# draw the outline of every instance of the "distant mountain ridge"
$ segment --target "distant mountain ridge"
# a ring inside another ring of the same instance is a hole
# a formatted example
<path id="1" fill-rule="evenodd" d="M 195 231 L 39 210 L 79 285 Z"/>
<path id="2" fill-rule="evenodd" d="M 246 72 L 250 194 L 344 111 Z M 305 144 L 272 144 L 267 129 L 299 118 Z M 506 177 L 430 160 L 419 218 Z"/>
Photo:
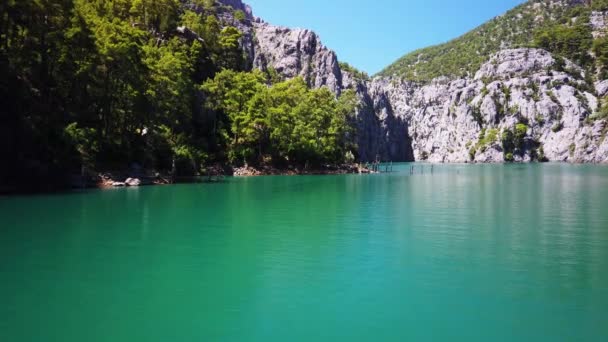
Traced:
<path id="1" fill-rule="evenodd" d="M 530 0 L 495 18 L 467 33 L 446 43 L 417 50 L 402 57 L 377 74 L 383 77 L 393 76 L 415 81 L 427 82 L 434 78 L 442 76 L 455 77 L 472 77 L 477 69 L 493 54 L 503 49 L 526 47 L 535 47 L 532 38 L 538 30 L 567 22 L 574 17 L 590 15 L 592 11 L 608 11 L 608 1 L 602 0 Z"/>

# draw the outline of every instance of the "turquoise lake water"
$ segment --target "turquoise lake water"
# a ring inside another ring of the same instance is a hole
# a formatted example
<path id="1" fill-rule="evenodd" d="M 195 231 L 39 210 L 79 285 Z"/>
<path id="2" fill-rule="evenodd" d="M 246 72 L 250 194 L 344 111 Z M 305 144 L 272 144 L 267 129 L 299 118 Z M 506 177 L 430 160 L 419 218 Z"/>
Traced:
<path id="1" fill-rule="evenodd" d="M 0 198 L 0 341 L 120 342 L 125 341 L 608 341 L 608 167 L 565 165 L 439 165 L 430 175 L 430 166 L 417 165 L 416 175 L 409 175 L 409 165 L 399 165 L 395 174 L 367 175 L 236 178 L 217 184 L 197 184 Z"/>

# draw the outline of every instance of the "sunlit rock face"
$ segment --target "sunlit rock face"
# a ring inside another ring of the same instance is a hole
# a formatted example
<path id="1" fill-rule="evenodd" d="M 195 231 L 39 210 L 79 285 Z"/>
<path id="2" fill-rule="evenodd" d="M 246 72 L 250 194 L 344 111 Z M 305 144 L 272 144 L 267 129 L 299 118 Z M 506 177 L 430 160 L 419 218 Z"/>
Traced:
<path id="1" fill-rule="evenodd" d="M 288 78 L 299 76 L 303 77 L 311 86 L 316 87 L 326 86 L 335 93 L 339 93 L 342 88 L 342 77 L 336 54 L 324 46 L 317 35 L 312 31 L 304 29 L 293 29 L 281 27 L 259 21 L 254 23 L 255 37 L 255 57 L 252 66 L 262 69 L 272 67 L 280 74 Z"/>
<path id="2" fill-rule="evenodd" d="M 263 70 L 273 69 L 284 78 L 303 77 L 311 87 L 327 87 L 337 95 L 346 89 L 354 89 L 361 102 L 356 114 L 357 136 L 360 159 L 364 161 L 382 160 L 395 161 L 427 160 L 433 162 L 503 162 L 506 156 L 501 139 L 505 131 L 514 131 L 517 124 L 526 126 L 525 137 L 513 154 L 513 160 L 525 162 L 544 157 L 549 161 L 590 162 L 597 163 L 608 162 L 608 142 L 605 138 L 608 126 L 605 120 L 593 120 L 593 113 L 597 111 L 601 98 L 608 93 L 608 80 L 596 82 L 595 87 L 586 86 L 582 69 L 568 60 L 559 61 L 547 51 L 536 49 L 505 49 L 495 54 L 478 70 L 473 78 L 452 79 L 438 78 L 426 84 L 418 84 L 391 78 L 357 79 L 347 71 L 341 70 L 336 54 L 323 45 L 318 35 L 307 29 L 293 29 L 271 25 L 254 16 L 250 8 L 238 0 L 221 0 L 224 4 L 247 13 L 247 20 L 236 20 L 226 13 L 224 22 L 236 26 L 243 32 L 242 45 L 251 67 Z M 605 13 L 593 13 L 591 20 L 595 36 L 605 34 L 608 18 Z"/>
<path id="3" fill-rule="evenodd" d="M 564 66 L 558 66 L 552 55 L 544 50 L 532 49 L 513 49 L 500 51 L 481 67 L 474 79 L 459 79 L 453 80 L 437 79 L 425 86 L 395 80 L 375 79 L 371 83 L 387 95 L 395 116 L 404 119 L 408 127 L 416 160 L 427 159 L 434 162 L 501 162 L 506 160 L 500 139 L 504 131 L 514 129 L 517 124 L 526 124 L 527 130 L 524 146 L 514 156 L 515 161 L 532 161 L 541 150 L 547 159 L 553 161 L 586 162 L 603 162 L 607 160 L 605 136 L 607 123 L 602 120 L 588 120 L 598 106 L 598 99 L 595 93 L 607 92 L 606 82 L 598 82 L 595 89 L 586 89 L 581 68 L 566 60 Z M 479 140 L 483 128 L 485 132 L 494 129 L 497 133 L 497 139 L 479 146 Z"/>

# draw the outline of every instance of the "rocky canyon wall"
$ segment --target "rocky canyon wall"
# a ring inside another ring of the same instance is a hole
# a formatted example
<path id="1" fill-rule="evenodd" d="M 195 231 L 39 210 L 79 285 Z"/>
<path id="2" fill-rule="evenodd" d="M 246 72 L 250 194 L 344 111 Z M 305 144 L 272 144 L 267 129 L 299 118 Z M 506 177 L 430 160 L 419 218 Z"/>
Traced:
<path id="1" fill-rule="evenodd" d="M 507 159 L 524 162 L 542 159 L 553 161 L 603 163 L 608 161 L 608 142 L 605 138 L 608 128 L 607 120 L 595 120 L 594 115 L 600 104 L 600 100 L 608 91 L 608 81 L 599 82 L 590 87 L 581 68 L 568 61 L 559 61 L 547 51 L 535 49 L 516 49 L 502 50 L 490 58 L 472 78 L 456 79 L 438 78 L 425 85 L 389 78 L 360 79 L 340 67 L 336 53 L 323 45 L 317 34 L 307 29 L 293 29 L 271 25 L 253 16 L 251 10 L 238 0 L 221 0 L 233 7 L 247 12 L 248 20 L 233 23 L 244 33 L 242 44 L 252 67 L 264 70 L 272 68 L 285 78 L 302 77 L 313 87 L 327 87 L 338 95 L 345 89 L 355 89 L 361 103 L 357 113 L 359 156 L 362 161 L 376 160 L 398 161 L 427 160 L 433 162 L 501 162 Z M 594 28 L 598 35 L 604 33 L 603 14 L 597 13 Z M 506 151 L 504 141 L 510 132 L 515 135 L 515 146 Z"/>

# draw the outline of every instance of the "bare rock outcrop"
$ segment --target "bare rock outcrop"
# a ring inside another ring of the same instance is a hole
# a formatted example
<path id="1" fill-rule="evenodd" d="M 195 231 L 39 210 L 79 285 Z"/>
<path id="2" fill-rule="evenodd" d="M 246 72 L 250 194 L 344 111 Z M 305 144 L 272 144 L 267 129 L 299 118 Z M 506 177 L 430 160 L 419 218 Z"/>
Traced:
<path id="1" fill-rule="evenodd" d="M 590 24 L 592 29 L 592 33 L 594 38 L 604 37 L 608 32 L 608 12 L 593 11 L 590 17 Z"/>
<path id="2" fill-rule="evenodd" d="M 317 35 L 312 31 L 304 29 L 293 29 L 271 25 L 257 20 L 254 24 L 255 36 L 255 51 L 253 67 L 265 70 L 270 67 L 274 68 L 278 73 L 287 78 L 302 76 L 312 87 L 319 87 L 326 86 L 335 93 L 339 93 L 342 88 L 342 77 L 336 54 L 324 46 Z"/>
<path id="3" fill-rule="evenodd" d="M 249 19 L 253 18 L 253 13 L 251 7 L 240 0 L 218 0 L 218 2 L 226 6 L 228 6 L 234 9 L 235 10 L 239 10 L 244 12 Z"/>
<path id="4" fill-rule="evenodd" d="M 396 80 L 376 79 L 372 82 L 387 93 L 395 116 L 404 119 L 408 126 L 416 160 L 427 160 L 435 162 L 503 162 L 506 156 L 500 141 L 505 131 L 513 132 L 518 124 L 527 129 L 523 144 L 513 152 L 514 161 L 530 161 L 544 157 L 552 161 L 585 162 L 606 162 L 606 120 L 592 120 L 593 113 L 598 109 L 598 97 L 586 85 L 581 69 L 569 61 L 565 61 L 565 66 L 558 66 L 554 58 L 547 51 L 535 49 L 513 49 L 499 52 L 480 68 L 474 79 L 436 80 L 427 85 L 419 85 Z M 599 83 L 597 88 L 602 88 L 605 83 Z M 487 132 L 492 132 L 488 139 Z"/>

